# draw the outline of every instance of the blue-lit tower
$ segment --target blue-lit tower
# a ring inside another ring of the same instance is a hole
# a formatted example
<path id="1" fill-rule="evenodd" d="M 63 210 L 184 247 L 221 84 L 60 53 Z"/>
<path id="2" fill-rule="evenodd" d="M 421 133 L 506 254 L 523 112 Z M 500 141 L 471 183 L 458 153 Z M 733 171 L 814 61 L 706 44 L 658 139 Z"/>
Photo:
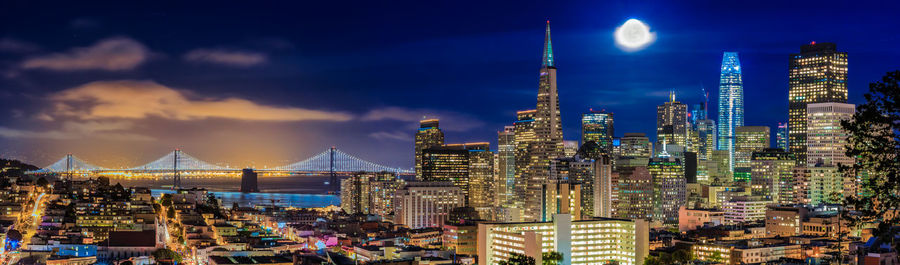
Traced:
<path id="1" fill-rule="evenodd" d="M 721 69 L 719 89 L 718 116 L 718 150 L 727 150 L 729 154 L 729 168 L 733 173 L 734 161 L 734 151 L 735 129 L 744 125 L 744 114 L 743 87 L 741 69 L 738 53 L 734 52 L 724 52 Z"/>

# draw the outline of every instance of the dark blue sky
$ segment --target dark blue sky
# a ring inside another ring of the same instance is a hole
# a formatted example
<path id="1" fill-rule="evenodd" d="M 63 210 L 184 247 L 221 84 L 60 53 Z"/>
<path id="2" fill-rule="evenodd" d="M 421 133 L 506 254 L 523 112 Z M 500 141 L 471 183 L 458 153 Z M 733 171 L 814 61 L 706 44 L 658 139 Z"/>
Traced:
<path id="1" fill-rule="evenodd" d="M 412 137 L 416 118 L 440 116 L 448 142 L 496 141 L 496 131 L 515 120 L 515 110 L 534 109 L 545 19 L 551 20 L 565 138 L 579 139 L 580 115 L 591 107 L 616 113 L 616 134 L 643 132 L 654 137 L 655 110 L 670 89 L 677 89 L 680 101 L 699 101 L 701 84 L 710 92 L 713 118 L 722 51 L 739 51 L 744 73 L 746 125 L 773 125 L 786 119 L 788 56 L 810 41 L 837 43 L 838 49 L 849 53 L 850 102 L 859 103 L 868 85 L 886 72 L 900 68 L 900 4 L 896 1 L 769 1 L 738 3 L 734 1 L 518 1 L 514 2 L 464 1 L 276 1 L 135 3 L 119 1 L 106 3 L 6 1 L 0 4 L 0 154 L 43 165 L 70 152 L 102 166 L 131 166 L 145 163 L 176 147 L 211 162 L 256 166 L 281 164 L 308 157 L 332 145 L 371 161 L 394 166 L 412 166 Z M 630 17 L 645 21 L 657 35 L 657 41 L 642 51 L 626 53 L 615 47 L 611 32 Z"/>

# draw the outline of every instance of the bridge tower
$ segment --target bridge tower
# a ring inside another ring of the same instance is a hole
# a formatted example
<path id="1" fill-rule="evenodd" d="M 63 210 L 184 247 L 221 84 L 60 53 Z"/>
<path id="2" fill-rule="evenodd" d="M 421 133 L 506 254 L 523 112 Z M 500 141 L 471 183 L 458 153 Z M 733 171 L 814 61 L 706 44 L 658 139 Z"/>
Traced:
<path id="1" fill-rule="evenodd" d="M 70 153 L 69 152 L 66 156 L 66 171 L 65 178 L 67 181 L 71 181 L 72 179 L 72 171 L 71 173 L 72 165 L 72 154 Z"/>
<path id="2" fill-rule="evenodd" d="M 178 169 L 178 155 L 180 151 L 179 149 L 175 149 L 174 153 L 173 164 L 173 189 L 177 190 L 177 189 L 181 188 L 181 178 Z"/>
<path id="3" fill-rule="evenodd" d="M 335 154 L 336 148 L 337 147 L 333 146 L 330 149 L 330 168 L 329 166 L 330 174 L 330 178 L 329 182 L 331 186 L 331 188 L 334 193 L 338 193 L 340 190 L 340 184 L 337 175 L 335 171 Z"/>

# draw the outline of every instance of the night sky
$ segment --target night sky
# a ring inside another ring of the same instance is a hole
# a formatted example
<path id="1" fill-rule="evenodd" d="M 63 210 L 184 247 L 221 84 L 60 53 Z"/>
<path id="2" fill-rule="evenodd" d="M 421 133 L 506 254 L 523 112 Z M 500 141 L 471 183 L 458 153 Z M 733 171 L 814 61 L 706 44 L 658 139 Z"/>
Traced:
<path id="1" fill-rule="evenodd" d="M 655 139 L 655 109 L 674 88 L 681 102 L 700 102 L 702 85 L 710 93 L 710 116 L 714 119 L 722 51 L 738 51 L 743 65 L 746 124 L 772 126 L 787 119 L 788 55 L 811 41 L 836 43 L 839 50 L 849 53 L 850 103 L 860 103 L 868 85 L 888 71 L 900 69 L 900 1 L 702 1 L 591 1 L 501 2 L 489 1 L 240 1 L 236 3 L 164 0 L 139 5 L 126 0 L 107 3 L 23 1 L 0 2 L 0 154 L 43 166 L 69 153 L 104 167 L 140 166 L 176 148 L 212 163 L 258 167 L 280 165 L 306 158 L 333 146 L 367 160 L 391 166 L 411 167 L 416 121 L 423 117 L 439 117 L 448 142 L 489 141 L 496 145 L 496 132 L 515 120 L 515 111 L 535 108 L 545 19 L 550 19 L 559 78 L 558 83 L 565 139 L 579 140 L 581 114 L 591 108 L 615 112 L 616 134 L 643 132 Z M 623 52 L 614 45 L 612 31 L 629 18 L 642 19 L 657 35 L 656 41 L 643 51 Z"/>

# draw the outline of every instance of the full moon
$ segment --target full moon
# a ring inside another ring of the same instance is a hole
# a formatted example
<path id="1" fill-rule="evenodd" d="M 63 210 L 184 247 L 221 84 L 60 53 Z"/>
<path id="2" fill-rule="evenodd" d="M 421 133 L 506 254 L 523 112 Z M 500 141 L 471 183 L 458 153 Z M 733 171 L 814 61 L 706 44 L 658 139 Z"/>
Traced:
<path id="1" fill-rule="evenodd" d="M 650 32 L 650 27 L 641 21 L 636 19 L 629 19 L 615 30 L 614 35 L 617 46 L 626 51 L 636 51 L 645 48 L 655 40 L 656 36 L 655 32 Z"/>

